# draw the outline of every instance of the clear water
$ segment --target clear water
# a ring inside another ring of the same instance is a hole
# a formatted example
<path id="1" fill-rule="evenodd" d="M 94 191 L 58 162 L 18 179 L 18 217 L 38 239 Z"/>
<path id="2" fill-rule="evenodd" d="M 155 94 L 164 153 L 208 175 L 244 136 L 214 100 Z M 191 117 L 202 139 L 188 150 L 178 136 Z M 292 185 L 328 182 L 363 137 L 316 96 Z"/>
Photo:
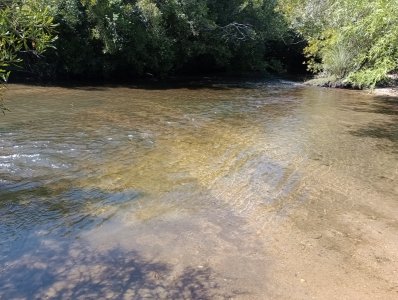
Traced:
<path id="1" fill-rule="evenodd" d="M 272 231 L 314 202 L 323 203 L 334 201 L 349 211 L 354 203 L 375 203 L 380 207 L 394 205 L 398 197 L 398 108 L 396 99 L 377 97 L 360 92 L 305 87 L 286 82 L 262 83 L 245 83 L 235 84 L 212 84 L 183 87 L 106 87 L 72 88 L 12 86 L 7 93 L 7 104 L 13 111 L 0 118 L 0 299 L 103 299 L 159 298 L 178 299 L 208 299 L 238 297 L 260 298 L 266 293 L 274 258 L 268 249 L 272 243 Z M 391 222 L 396 224 L 397 211 L 391 211 Z M 307 209 L 307 219 L 316 212 Z M 305 223 L 295 222 L 298 228 Z"/>

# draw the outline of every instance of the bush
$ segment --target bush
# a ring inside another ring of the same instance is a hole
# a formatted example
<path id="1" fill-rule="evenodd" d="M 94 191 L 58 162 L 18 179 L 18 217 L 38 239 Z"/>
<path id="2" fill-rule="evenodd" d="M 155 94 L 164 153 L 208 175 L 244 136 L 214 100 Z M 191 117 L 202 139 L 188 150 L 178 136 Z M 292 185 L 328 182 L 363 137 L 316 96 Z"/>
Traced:
<path id="1" fill-rule="evenodd" d="M 279 8 L 285 15 L 293 28 L 299 32 L 310 44 L 305 50 L 307 55 L 309 68 L 313 71 L 335 76 L 346 82 L 358 87 L 373 87 L 386 79 L 388 73 L 398 69 L 398 15 L 396 11 L 398 0 L 377 0 L 373 1 L 361 0 L 327 0 L 323 1 L 313 0 L 280 0 Z"/>

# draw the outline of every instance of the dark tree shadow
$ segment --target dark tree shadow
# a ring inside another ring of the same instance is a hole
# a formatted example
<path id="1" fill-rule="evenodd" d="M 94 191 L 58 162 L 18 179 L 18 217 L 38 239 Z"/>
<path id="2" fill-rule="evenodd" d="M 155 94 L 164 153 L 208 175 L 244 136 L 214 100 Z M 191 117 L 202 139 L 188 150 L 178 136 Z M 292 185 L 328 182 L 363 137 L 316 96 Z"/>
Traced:
<path id="1" fill-rule="evenodd" d="M 126 190 L 118 192 L 105 191 L 97 188 L 86 189 L 78 188 L 71 188 L 72 183 L 65 183 L 61 184 L 57 182 L 50 184 L 43 185 L 38 182 L 22 180 L 16 181 L 0 181 L 0 234 L 2 234 L 2 240 L 0 240 L 0 254 L 5 240 L 12 237 L 17 237 L 22 232 L 26 234 L 31 231 L 33 226 L 40 226 L 50 224 L 52 226 L 47 225 L 49 231 L 53 233 L 62 236 L 69 235 L 76 230 L 88 229 L 99 226 L 113 216 L 117 211 L 135 203 L 141 196 L 140 192 L 133 190 Z M 105 206 L 108 208 L 106 213 L 97 214 L 95 213 Z"/>
<path id="2" fill-rule="evenodd" d="M 209 299 L 220 298 L 227 299 L 243 293 L 236 291 L 229 293 L 223 292 L 216 274 L 211 268 L 207 267 L 194 268 L 189 266 L 175 276 L 172 266 L 166 263 L 145 260 L 139 253 L 132 251 L 126 252 L 118 248 L 102 253 L 92 253 L 89 249 L 81 247 L 68 247 L 64 245 L 49 245 L 39 249 L 12 262 L 0 269 L 0 299 Z"/>
<path id="3" fill-rule="evenodd" d="M 366 137 L 386 139 L 394 143 L 394 144 L 398 144 L 398 122 L 381 122 L 377 123 L 371 123 L 367 125 L 367 127 L 356 130 L 351 132 L 353 135 L 361 137 Z"/>
<path id="4" fill-rule="evenodd" d="M 82 81 L 61 81 L 54 83 L 49 83 L 44 86 L 49 87 L 61 87 L 74 90 L 93 91 L 106 91 L 115 88 L 128 88 L 133 89 L 156 90 L 184 89 L 195 90 L 207 89 L 219 91 L 228 90 L 236 88 L 249 90 L 259 88 L 258 84 L 264 85 L 265 84 L 290 86 L 292 82 L 296 82 L 298 78 L 285 78 L 273 76 L 264 77 L 262 74 L 258 76 L 254 75 L 206 76 L 185 76 L 169 77 L 164 79 L 146 78 L 136 78 L 132 80 Z"/>
<path id="5" fill-rule="evenodd" d="M 135 191 L 128 191 L 113 193 L 96 189 L 59 189 L 51 185 L 41 185 L 32 183 L 7 181 L 0 184 L 0 235 L 3 239 L 0 243 L 0 268 L 0 299 L 216 299 L 228 299 L 247 292 L 231 290 L 231 286 L 224 288 L 225 280 L 207 265 L 194 267 L 185 265 L 184 269 L 163 261 L 149 260 L 136 251 L 127 251 L 116 245 L 111 250 L 99 252 L 83 245 L 78 236 L 66 232 L 80 232 L 81 228 L 87 229 L 101 225 L 107 215 L 102 216 L 90 215 L 85 209 L 83 204 L 91 201 L 94 208 L 106 204 L 116 208 L 121 207 L 135 201 L 140 194 Z M 50 231 L 43 236 L 39 232 L 44 229 Z"/>
<path id="6" fill-rule="evenodd" d="M 361 101 L 356 102 L 354 107 L 350 106 L 348 109 L 353 110 L 359 112 L 365 112 L 372 113 L 381 114 L 385 115 L 398 116 L 398 98 L 394 97 L 382 96 L 375 96 L 375 101 L 370 104 L 367 102 L 359 102 Z"/>
<path id="7" fill-rule="evenodd" d="M 378 121 L 369 123 L 365 126 L 355 130 L 352 130 L 349 132 L 355 136 L 362 137 L 367 137 L 379 139 L 386 139 L 392 143 L 393 151 L 397 153 L 398 139 L 398 99 L 393 97 L 376 97 L 376 101 L 369 105 L 368 103 L 364 104 L 358 104 L 358 106 L 354 107 L 353 110 L 362 112 L 366 112 L 376 114 L 385 115 L 384 119 L 387 119 L 384 121 Z"/>

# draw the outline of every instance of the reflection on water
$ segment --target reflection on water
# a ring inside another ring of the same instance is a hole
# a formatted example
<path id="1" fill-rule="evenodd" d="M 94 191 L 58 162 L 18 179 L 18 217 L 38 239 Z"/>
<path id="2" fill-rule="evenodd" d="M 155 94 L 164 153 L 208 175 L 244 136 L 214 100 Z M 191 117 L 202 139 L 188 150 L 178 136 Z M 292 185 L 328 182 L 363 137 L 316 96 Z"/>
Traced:
<path id="1" fill-rule="evenodd" d="M 280 223 L 296 209 L 314 201 L 329 201 L 331 193 L 340 199 L 366 199 L 390 201 L 397 197 L 397 103 L 395 99 L 379 98 L 356 92 L 309 88 L 281 82 L 264 84 L 254 83 L 231 85 L 216 84 L 201 87 L 160 89 L 116 87 L 108 88 L 50 88 L 15 86 L 8 93 L 8 101 L 13 110 L 0 120 L 0 298 L 126 298 L 183 298 L 210 299 L 263 294 L 267 287 L 268 267 L 271 263 L 266 249 L 269 238 L 264 230 Z"/>

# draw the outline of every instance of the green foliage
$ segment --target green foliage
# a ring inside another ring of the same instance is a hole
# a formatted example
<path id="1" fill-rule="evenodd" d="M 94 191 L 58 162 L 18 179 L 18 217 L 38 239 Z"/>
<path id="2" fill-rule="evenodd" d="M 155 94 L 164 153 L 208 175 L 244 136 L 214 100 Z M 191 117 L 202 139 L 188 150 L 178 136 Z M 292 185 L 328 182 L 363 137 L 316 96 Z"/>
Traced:
<path id="1" fill-rule="evenodd" d="M 322 66 L 323 70 L 326 74 L 334 76 L 337 78 L 341 79 L 346 77 L 354 67 L 353 64 L 355 58 L 352 52 L 346 49 L 344 44 L 338 44 L 326 49 L 323 53 L 322 62 Z"/>
<path id="2" fill-rule="evenodd" d="M 21 54 L 26 53 L 37 56 L 44 52 L 54 41 L 53 30 L 53 18 L 48 7 L 42 1 L 32 0 L 26 0 L 22 1 L 13 1 L 10 5 L 3 7 L 0 11 L 0 66 L 5 67 L 11 64 L 16 64 L 22 61 Z"/>
<path id="3" fill-rule="evenodd" d="M 49 0 L 9 0 L 2 10 L 4 20 L 8 20 L 4 27 L 5 33 L 14 24 L 9 20 L 14 20 L 18 27 L 23 29 L 24 35 L 8 35 L 3 57 L 9 57 L 3 60 L 9 67 L 22 62 L 37 73 L 50 78 L 57 77 L 67 79 L 127 78 L 131 76 L 152 76 L 161 77 L 169 74 L 190 72 L 223 71 L 281 71 L 285 68 L 280 59 L 284 57 L 286 45 L 293 37 L 283 16 L 275 10 L 276 1 L 253 0 Z M 53 38 L 52 24 L 57 24 L 58 40 L 54 42 Z M 32 59 L 47 49 L 45 58 L 39 61 Z M 47 48 L 54 43 L 55 50 Z"/>
<path id="4" fill-rule="evenodd" d="M 264 70 L 280 64 L 271 62 L 273 58 L 270 50 L 272 44 L 289 38 L 287 25 L 282 16 L 275 11 L 275 1 L 250 0 L 130 0 L 56 0 L 53 6 L 56 23 L 60 24 L 58 30 L 60 38 L 56 45 L 57 51 L 47 59 L 54 68 L 54 72 L 62 77 L 87 78 L 98 78 L 136 76 L 151 74 L 161 76 L 187 70 Z"/>
<path id="5" fill-rule="evenodd" d="M 276 1 L 254 0 L 18 0 L 3 0 L 0 5 L 0 81 L 7 81 L 10 69 L 23 62 L 41 73 L 65 78 L 108 78 L 136 76 L 162 76 L 179 72 L 228 70 L 235 71 L 253 70 L 284 71 L 283 61 L 291 61 L 289 49 L 296 49 L 292 42 L 297 40 L 293 31 L 307 43 L 304 52 L 309 70 L 342 83 L 360 87 L 373 87 L 387 78 L 388 74 L 398 70 L 398 16 L 395 12 L 398 5 L 398 0 L 283 0 Z M 56 50 L 46 51 L 46 59 L 37 64 L 37 58 L 55 43 Z M 54 41 L 54 24 L 58 24 L 57 32 L 60 38 Z"/>
<path id="6" fill-rule="evenodd" d="M 327 0 L 323 1 L 313 0 L 286 0 L 280 1 L 279 8 L 285 15 L 293 28 L 299 32 L 309 43 L 304 52 L 308 58 L 309 69 L 315 72 L 323 72 L 327 76 L 333 75 L 351 85 L 361 87 L 373 87 L 384 80 L 390 72 L 396 71 L 398 67 L 398 14 L 395 13 L 398 6 L 398 0 L 377 0 L 373 1 L 359 0 Z"/>
<path id="7" fill-rule="evenodd" d="M 19 64 L 26 58 L 30 56 L 39 57 L 47 48 L 51 46 L 55 39 L 53 33 L 54 24 L 52 15 L 49 6 L 45 4 L 45 1 L 33 0 L 25 0 L 21 1 L 15 1 L 5 2 L 0 8 L 0 81 L 1 87 L 0 96 L 5 88 L 3 84 L 7 82 L 10 74 L 9 68 Z M 4 112 L 6 110 L 2 98 L 0 98 L 0 111 Z"/>

